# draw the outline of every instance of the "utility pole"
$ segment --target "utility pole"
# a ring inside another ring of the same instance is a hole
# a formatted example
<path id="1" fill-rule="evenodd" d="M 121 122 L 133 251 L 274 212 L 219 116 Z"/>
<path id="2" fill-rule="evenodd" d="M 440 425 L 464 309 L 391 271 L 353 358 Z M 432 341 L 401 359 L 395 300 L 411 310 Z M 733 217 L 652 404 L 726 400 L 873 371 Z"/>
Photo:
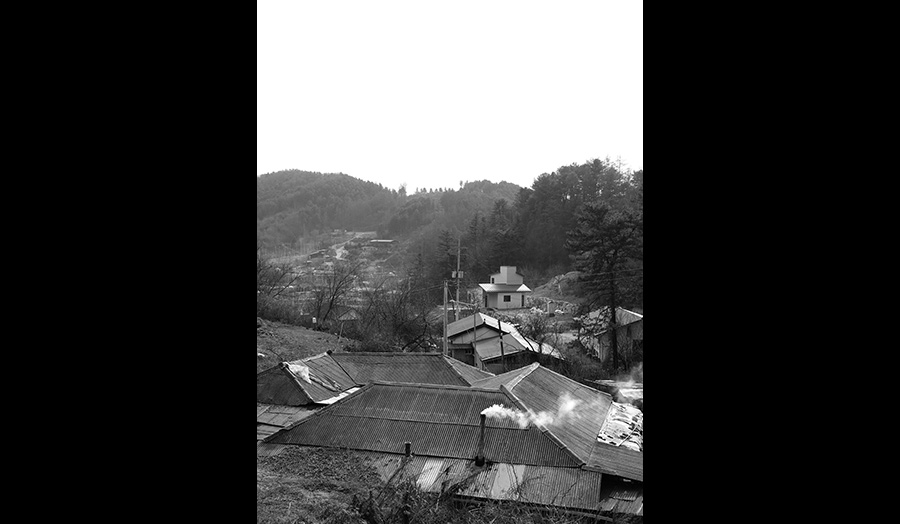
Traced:
<path id="1" fill-rule="evenodd" d="M 447 323 L 447 299 L 448 295 L 447 282 L 448 281 L 444 280 L 443 295 L 443 350 L 443 355 L 448 355 Z"/>
<path id="2" fill-rule="evenodd" d="M 477 359 L 477 321 L 474 306 L 473 309 L 473 316 L 472 314 L 473 322 L 473 339 L 472 343 L 473 349 L 473 354 Z M 479 362 L 481 365 L 481 369 L 484 369 L 484 364 L 480 362 L 480 357 Z"/>
<path id="3" fill-rule="evenodd" d="M 461 238 L 458 238 L 457 262 L 456 281 L 456 303 L 454 307 L 455 315 L 455 320 L 458 321 L 459 319 L 459 313 L 458 309 L 459 301 L 459 290 L 460 268 L 460 254 Z"/>
<path id="4" fill-rule="evenodd" d="M 616 293 L 614 272 L 610 270 L 610 305 L 611 317 L 609 325 L 610 331 L 610 346 L 612 351 L 614 372 L 618 371 L 617 337 L 616 330 Z"/>
<path id="5" fill-rule="evenodd" d="M 505 358 L 503 340 L 503 330 L 501 325 L 500 327 L 500 343 L 501 357 L 501 361 L 503 368 L 503 372 L 507 372 L 507 364 Z"/>

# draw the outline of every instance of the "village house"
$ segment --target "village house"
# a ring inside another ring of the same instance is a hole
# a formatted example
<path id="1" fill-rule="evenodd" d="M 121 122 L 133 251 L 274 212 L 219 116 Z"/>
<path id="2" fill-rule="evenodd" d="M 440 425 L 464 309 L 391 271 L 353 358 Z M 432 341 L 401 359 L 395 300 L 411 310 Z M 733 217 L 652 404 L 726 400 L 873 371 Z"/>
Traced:
<path id="1" fill-rule="evenodd" d="M 483 291 L 484 307 L 496 309 L 514 309 L 525 308 L 525 294 L 533 291 L 524 284 L 524 277 L 516 271 L 516 266 L 500 266 L 500 272 L 490 275 L 490 283 L 482 283 L 478 285 Z"/>
<path id="2" fill-rule="evenodd" d="M 609 357 L 612 340 L 612 331 L 609 327 L 610 323 L 609 306 L 591 312 L 583 317 L 574 318 L 581 322 L 578 337 L 583 346 L 589 350 L 596 357 L 604 361 Z M 617 306 L 615 320 L 615 329 L 616 343 L 619 353 L 643 352 L 643 315 Z"/>
<path id="3" fill-rule="evenodd" d="M 538 361 L 541 357 L 557 359 L 563 358 L 557 349 L 545 343 L 541 343 L 524 336 L 512 325 L 481 313 L 476 314 L 448 324 L 447 329 L 448 349 L 452 357 L 469 365 L 495 374 L 522 367 Z"/>

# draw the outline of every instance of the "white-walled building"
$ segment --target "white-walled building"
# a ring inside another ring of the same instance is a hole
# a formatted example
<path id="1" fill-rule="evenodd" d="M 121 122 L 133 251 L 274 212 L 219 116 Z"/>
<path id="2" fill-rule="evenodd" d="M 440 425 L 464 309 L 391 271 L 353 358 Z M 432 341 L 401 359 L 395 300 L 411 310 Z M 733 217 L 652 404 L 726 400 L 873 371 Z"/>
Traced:
<path id="1" fill-rule="evenodd" d="M 483 283 L 478 285 L 483 291 L 483 307 L 498 309 L 517 309 L 525 307 L 525 294 L 533 291 L 524 284 L 523 275 L 518 273 L 515 266 L 500 266 L 500 272 L 490 275 L 490 283 Z"/>

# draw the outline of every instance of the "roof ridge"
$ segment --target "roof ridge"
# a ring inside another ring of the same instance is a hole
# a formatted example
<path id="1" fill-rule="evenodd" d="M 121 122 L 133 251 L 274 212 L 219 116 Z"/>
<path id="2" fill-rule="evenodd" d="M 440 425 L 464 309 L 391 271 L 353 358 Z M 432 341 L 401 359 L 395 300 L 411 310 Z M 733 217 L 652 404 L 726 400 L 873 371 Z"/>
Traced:
<path id="1" fill-rule="evenodd" d="M 441 354 L 442 360 L 446 363 L 459 379 L 463 381 L 467 386 L 471 386 L 473 384 L 464 378 L 460 372 L 453 363 L 448 361 L 453 357 L 448 357 L 447 355 Z"/>
<path id="2" fill-rule="evenodd" d="M 319 358 L 323 356 L 329 356 L 329 354 L 327 351 L 314 355 L 289 362 L 298 362 L 296 361 L 304 362 Z"/>
<path id="3" fill-rule="evenodd" d="M 345 352 L 340 352 L 341 355 L 354 355 L 377 356 L 402 356 L 412 355 L 421 356 L 433 356 L 442 355 L 441 352 L 375 352 L 365 352 L 347 351 Z"/>
<path id="4" fill-rule="evenodd" d="M 539 367 L 541 367 L 539 363 L 535 362 L 528 366 L 528 367 L 532 368 L 527 371 L 527 372 L 520 375 L 512 379 L 507 387 L 512 391 L 518 384 L 522 380 L 533 372 Z"/>
<path id="5" fill-rule="evenodd" d="M 367 385 L 377 385 L 397 387 L 415 387 L 433 389 L 446 389 L 464 391 L 486 392 L 497 393 L 498 390 L 486 388 L 458 385 L 431 384 L 421 383 L 389 382 L 387 381 L 372 381 Z M 485 377 L 489 379 L 493 377 Z"/>
<path id="6" fill-rule="evenodd" d="M 281 362 L 279 365 L 280 370 L 290 378 L 291 382 L 302 394 L 302 395 L 308 399 L 310 403 L 316 403 L 300 383 L 298 378 L 290 371 L 288 362 Z"/>

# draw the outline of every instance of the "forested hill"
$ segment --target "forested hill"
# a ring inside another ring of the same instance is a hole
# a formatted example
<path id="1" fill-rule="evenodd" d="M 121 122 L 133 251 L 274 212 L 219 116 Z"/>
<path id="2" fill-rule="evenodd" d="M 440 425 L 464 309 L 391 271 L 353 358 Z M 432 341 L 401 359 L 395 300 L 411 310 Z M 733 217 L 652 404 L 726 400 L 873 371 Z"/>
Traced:
<path id="1" fill-rule="evenodd" d="M 312 235 L 319 231 L 334 229 L 353 229 L 372 230 L 389 219 L 397 207 L 398 193 L 377 184 L 361 180 L 344 174 L 326 174 L 314 172 L 291 170 L 257 176 L 257 240 L 264 245 L 284 244 L 291 245 L 301 237 Z"/>
<path id="2" fill-rule="evenodd" d="M 463 183 L 459 189 L 444 188 L 407 195 L 404 187 L 392 189 L 343 174 L 285 171 L 257 177 L 257 242 L 263 248 L 301 248 L 305 245 L 326 246 L 331 230 L 377 231 L 380 237 L 398 240 L 396 252 L 402 258 L 408 274 L 429 284 L 447 279 L 459 266 L 464 272 L 462 285 L 469 287 L 481 282 L 502 265 L 514 265 L 527 276 L 529 285 L 538 286 L 552 277 L 576 269 L 584 273 L 595 295 L 612 294 L 620 305 L 642 307 L 643 235 L 643 171 L 624 171 L 608 160 L 595 159 L 581 164 L 573 164 L 538 176 L 529 189 L 506 182 L 494 183 L 486 180 Z"/>
<path id="3" fill-rule="evenodd" d="M 494 183 L 486 180 L 465 183 L 460 189 L 421 190 L 414 195 L 407 195 L 405 188 L 391 189 L 341 173 L 324 173 L 290 170 L 257 176 L 257 239 L 259 244 L 267 247 L 295 245 L 301 238 L 313 237 L 322 232 L 337 229 L 378 231 L 381 236 L 392 238 L 403 238 L 433 227 L 454 229 L 453 224 L 464 222 L 476 212 L 488 213 L 497 200 L 504 199 L 511 203 L 522 188 L 507 182 Z"/>

